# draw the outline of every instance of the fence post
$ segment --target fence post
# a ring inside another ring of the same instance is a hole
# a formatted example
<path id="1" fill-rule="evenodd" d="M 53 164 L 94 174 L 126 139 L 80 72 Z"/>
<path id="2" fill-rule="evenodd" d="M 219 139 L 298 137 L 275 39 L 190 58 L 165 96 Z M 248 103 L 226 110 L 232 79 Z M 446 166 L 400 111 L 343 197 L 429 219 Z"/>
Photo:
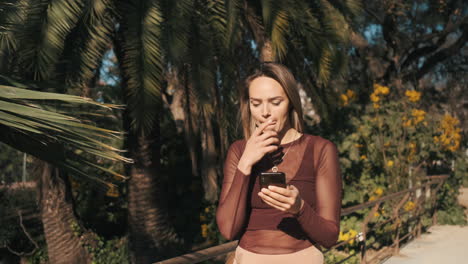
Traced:
<path id="1" fill-rule="evenodd" d="M 395 219 L 396 231 L 397 231 L 396 236 L 394 240 L 395 247 L 394 252 L 394 254 L 398 254 L 399 253 L 400 231 L 401 221 L 399 215 L 399 211 L 400 209 L 409 198 L 410 197 L 410 193 L 407 193 L 400 201 L 397 206 L 393 209 L 393 218 Z"/>

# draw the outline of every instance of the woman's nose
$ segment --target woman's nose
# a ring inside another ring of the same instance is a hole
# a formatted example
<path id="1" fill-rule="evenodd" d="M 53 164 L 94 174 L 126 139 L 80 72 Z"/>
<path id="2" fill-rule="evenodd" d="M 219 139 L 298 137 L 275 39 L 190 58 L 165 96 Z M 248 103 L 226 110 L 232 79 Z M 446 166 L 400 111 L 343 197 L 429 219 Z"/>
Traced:
<path id="1" fill-rule="evenodd" d="M 262 115 L 264 118 L 268 118 L 270 115 L 270 110 L 268 104 L 264 104 L 262 111 Z"/>

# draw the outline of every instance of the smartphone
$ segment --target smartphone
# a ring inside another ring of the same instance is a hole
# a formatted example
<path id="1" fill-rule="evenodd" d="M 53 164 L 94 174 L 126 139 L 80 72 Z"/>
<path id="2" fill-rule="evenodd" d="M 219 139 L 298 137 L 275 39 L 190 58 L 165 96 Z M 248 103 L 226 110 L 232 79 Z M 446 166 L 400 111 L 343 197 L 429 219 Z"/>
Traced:
<path id="1" fill-rule="evenodd" d="M 284 173 L 282 172 L 262 172 L 260 175 L 260 181 L 259 179 L 260 187 L 263 188 L 268 188 L 269 185 L 277 186 L 279 187 L 286 188 L 286 178 Z"/>

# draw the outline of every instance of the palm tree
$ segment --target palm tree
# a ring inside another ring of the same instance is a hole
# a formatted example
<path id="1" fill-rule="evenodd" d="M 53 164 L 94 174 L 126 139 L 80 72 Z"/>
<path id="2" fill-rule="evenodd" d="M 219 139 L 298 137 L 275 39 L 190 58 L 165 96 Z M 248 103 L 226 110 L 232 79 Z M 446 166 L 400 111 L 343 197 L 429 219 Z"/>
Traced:
<path id="1" fill-rule="evenodd" d="M 69 188 L 67 173 L 81 180 L 88 178 L 112 186 L 101 179 L 92 176 L 82 169 L 93 166 L 100 170 L 110 172 L 108 169 L 98 166 L 94 160 L 79 158 L 74 149 L 100 157 L 107 156 L 119 161 L 127 160 L 116 154 L 109 155 L 117 150 L 100 142 L 104 139 L 114 136 L 112 131 L 104 129 L 94 129 L 90 124 L 80 123 L 77 119 L 53 113 L 57 111 L 64 111 L 70 114 L 77 104 L 93 104 L 90 100 L 58 94 L 51 96 L 23 90 L 19 99 L 7 98 L 3 105 L 9 106 L 3 111 L 2 141 L 48 162 L 42 165 L 38 173 L 39 191 L 41 195 L 40 206 L 48 250 L 48 256 L 51 263 L 86 263 L 91 261 L 91 256 L 84 246 L 88 239 L 85 232 L 80 236 L 76 236 L 77 228 L 83 230 L 78 218 L 74 213 L 73 200 Z M 77 92 L 69 88 L 73 84 L 83 84 L 83 88 L 95 72 L 94 66 L 98 64 L 104 50 L 110 41 L 105 29 L 113 30 L 115 22 L 105 1 L 92 1 L 92 5 L 84 5 L 84 1 L 25 1 L 5 2 L 0 5 L 0 49 L 1 73 L 19 80 L 27 84 L 24 88 L 33 88 L 44 91 L 48 87 L 60 87 L 60 89 L 47 89 L 59 92 Z M 18 86 L 22 85 L 5 76 L 2 81 Z M 74 57 L 69 50 L 86 53 L 82 56 Z M 2 92 L 9 96 L 12 88 L 2 87 Z M 61 105 L 57 108 L 58 102 L 67 102 Z M 15 90 L 13 95 L 18 94 L 20 90 Z M 16 104 L 12 105 L 12 100 L 17 100 Z M 83 20 L 90 23 L 86 25 Z"/>

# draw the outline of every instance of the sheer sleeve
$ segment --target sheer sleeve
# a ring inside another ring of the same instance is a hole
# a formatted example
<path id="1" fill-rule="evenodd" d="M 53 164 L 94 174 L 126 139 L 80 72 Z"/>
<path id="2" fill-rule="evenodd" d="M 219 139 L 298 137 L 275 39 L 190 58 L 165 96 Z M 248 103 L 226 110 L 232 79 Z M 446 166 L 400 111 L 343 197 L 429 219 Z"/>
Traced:
<path id="1" fill-rule="evenodd" d="M 229 240 L 238 239 L 244 226 L 247 222 L 248 218 L 247 211 L 247 198 L 250 176 L 242 173 L 237 167 L 242 154 L 243 142 L 241 141 L 237 141 L 232 144 L 228 151 L 224 166 L 224 175 L 221 193 L 216 214 L 216 219 L 219 230 L 224 237 Z"/>
<path id="2" fill-rule="evenodd" d="M 316 171 L 316 204 L 315 209 L 305 201 L 303 206 L 297 215 L 298 222 L 309 237 L 323 246 L 329 248 L 335 244 L 338 238 L 340 226 L 341 200 L 341 193 L 342 183 L 337 150 L 335 145 L 327 140 L 320 153 Z"/>

